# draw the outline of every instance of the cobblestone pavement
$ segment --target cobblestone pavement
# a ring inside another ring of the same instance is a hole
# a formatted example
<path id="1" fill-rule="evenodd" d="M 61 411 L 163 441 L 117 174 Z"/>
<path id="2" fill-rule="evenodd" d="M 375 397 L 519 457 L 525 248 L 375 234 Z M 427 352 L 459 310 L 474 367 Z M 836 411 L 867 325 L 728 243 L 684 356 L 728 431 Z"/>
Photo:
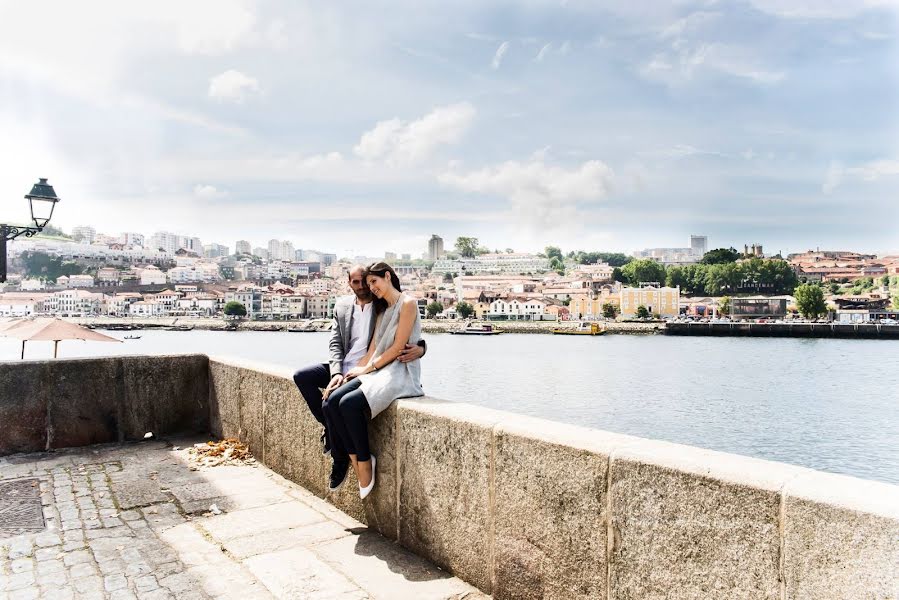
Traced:
<path id="1" fill-rule="evenodd" d="M 197 439 L 176 439 L 135 444 L 109 445 L 0 458 L 0 600 L 85 598 L 134 599 L 280 598 L 399 599 L 447 598 L 472 600 L 486 597 L 474 588 L 408 552 L 299 487 L 259 465 L 223 466 L 190 470 L 186 450 Z M 222 514 L 209 512 L 213 503 Z"/>

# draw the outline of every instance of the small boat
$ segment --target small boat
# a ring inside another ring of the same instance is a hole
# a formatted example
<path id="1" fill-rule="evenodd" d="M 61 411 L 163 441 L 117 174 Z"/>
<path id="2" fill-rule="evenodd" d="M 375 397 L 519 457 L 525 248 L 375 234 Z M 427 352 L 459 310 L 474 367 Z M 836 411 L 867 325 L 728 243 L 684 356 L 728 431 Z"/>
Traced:
<path id="1" fill-rule="evenodd" d="M 165 328 L 165 330 L 170 331 L 192 331 L 194 326 L 184 325 L 174 325 Z"/>
<path id="2" fill-rule="evenodd" d="M 495 327 L 491 324 L 479 323 L 470 323 L 470 322 L 457 329 L 448 332 L 455 335 L 497 335 L 503 332 Z"/>
<path id="3" fill-rule="evenodd" d="M 130 339 L 128 340 L 137 339 L 141 339 L 141 336 L 139 335 L 128 335 L 123 337 L 125 338 L 123 339 Z"/>
<path id="4" fill-rule="evenodd" d="M 557 328 L 552 330 L 552 334 L 563 335 L 589 335 L 591 336 L 602 335 L 606 332 L 598 323 L 592 322 L 581 322 L 574 328 Z"/>

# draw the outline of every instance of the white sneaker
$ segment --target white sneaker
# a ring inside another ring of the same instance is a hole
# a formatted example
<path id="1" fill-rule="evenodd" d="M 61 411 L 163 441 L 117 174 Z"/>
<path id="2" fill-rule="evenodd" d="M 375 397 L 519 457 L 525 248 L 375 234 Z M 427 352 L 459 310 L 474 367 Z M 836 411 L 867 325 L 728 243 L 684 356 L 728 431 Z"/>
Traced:
<path id="1" fill-rule="evenodd" d="M 364 500 L 371 492 L 375 485 L 376 465 L 377 463 L 375 455 L 371 455 L 372 471 L 372 477 L 369 485 L 364 488 L 360 485 L 360 498 Z"/>

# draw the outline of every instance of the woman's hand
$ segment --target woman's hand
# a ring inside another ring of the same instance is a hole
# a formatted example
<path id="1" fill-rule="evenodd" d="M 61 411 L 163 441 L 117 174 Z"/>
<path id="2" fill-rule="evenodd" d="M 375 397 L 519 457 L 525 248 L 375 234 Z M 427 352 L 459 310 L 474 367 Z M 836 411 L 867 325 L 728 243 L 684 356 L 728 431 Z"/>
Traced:
<path id="1" fill-rule="evenodd" d="M 365 374 L 369 372 L 368 366 L 358 366 L 353 368 L 347 373 L 346 377 L 346 381 L 349 381 L 361 375 Z"/>

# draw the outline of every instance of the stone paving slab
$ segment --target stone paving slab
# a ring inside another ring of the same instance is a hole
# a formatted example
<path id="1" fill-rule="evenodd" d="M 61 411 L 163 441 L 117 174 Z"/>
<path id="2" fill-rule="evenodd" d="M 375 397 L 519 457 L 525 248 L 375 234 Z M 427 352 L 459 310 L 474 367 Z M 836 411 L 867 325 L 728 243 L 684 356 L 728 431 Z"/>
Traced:
<path id="1" fill-rule="evenodd" d="M 182 438 L 131 444 L 111 444 L 46 453 L 0 457 L 0 484 L 16 490 L 15 480 L 36 479 L 32 495 L 40 504 L 46 529 L 10 536 L 20 530 L 6 529 L 0 531 L 0 600 L 40 599 L 178 599 L 236 598 L 243 600 L 283 598 L 386 599 L 480 599 L 488 596 L 376 533 L 305 490 L 260 465 L 224 466 L 191 470 L 186 449 L 200 439 Z M 223 513 L 215 515 L 209 511 L 214 503 Z"/>

